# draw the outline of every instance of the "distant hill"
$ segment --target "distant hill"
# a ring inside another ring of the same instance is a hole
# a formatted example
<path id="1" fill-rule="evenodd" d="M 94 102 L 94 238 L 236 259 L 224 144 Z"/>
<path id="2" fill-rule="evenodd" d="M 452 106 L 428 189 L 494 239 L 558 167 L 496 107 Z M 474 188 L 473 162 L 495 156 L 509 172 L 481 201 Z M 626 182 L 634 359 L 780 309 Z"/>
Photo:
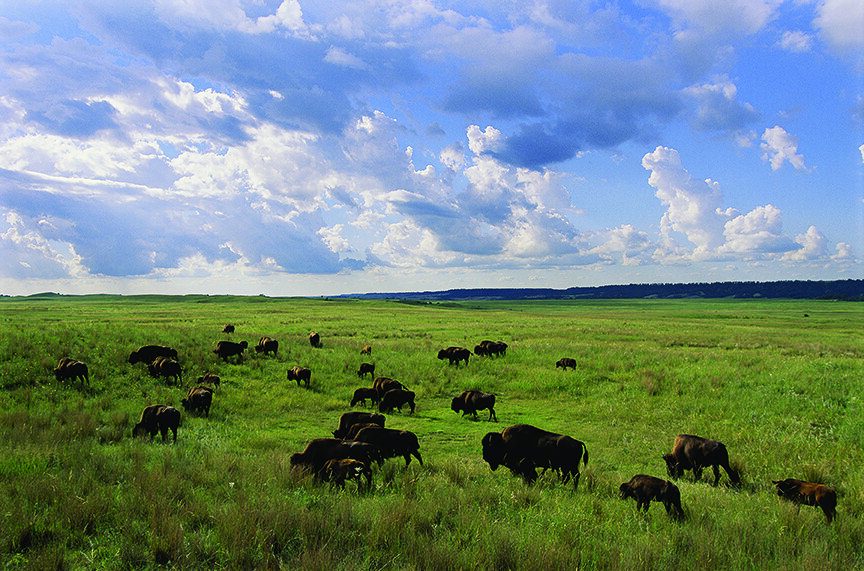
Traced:
<path id="1" fill-rule="evenodd" d="M 723 298 L 746 299 L 758 298 L 781 299 L 831 299 L 853 301 L 864 301 L 864 280 L 839 280 L 832 281 L 721 282 L 683 284 L 667 283 L 616 285 L 589 287 L 573 287 L 565 289 L 535 288 L 486 288 L 415 292 L 351 294 L 337 297 L 372 299 L 392 299 L 438 301 L 485 300 L 564 299 L 697 299 Z"/>

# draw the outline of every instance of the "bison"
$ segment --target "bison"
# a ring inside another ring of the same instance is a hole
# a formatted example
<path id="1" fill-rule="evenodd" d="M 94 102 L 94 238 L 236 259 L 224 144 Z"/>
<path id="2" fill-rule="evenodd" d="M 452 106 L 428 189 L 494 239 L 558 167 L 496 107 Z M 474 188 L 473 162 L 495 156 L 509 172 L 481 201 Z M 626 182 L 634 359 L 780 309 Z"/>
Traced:
<path id="1" fill-rule="evenodd" d="M 311 376 L 311 370 L 308 368 L 300 366 L 295 366 L 287 370 L 287 380 L 293 380 L 297 382 L 297 386 L 300 387 L 301 381 L 305 383 L 305 387 L 308 388 L 310 384 Z"/>
<path id="2" fill-rule="evenodd" d="M 220 388 L 221 384 L 221 380 L 219 376 L 209 373 L 207 373 L 197 379 L 198 384 L 201 385 L 202 384 L 211 385 L 215 388 Z"/>
<path id="3" fill-rule="evenodd" d="M 235 332 L 235 326 L 231 324 L 225 324 L 221 333 L 232 334 Z"/>
<path id="4" fill-rule="evenodd" d="M 256 345 L 255 348 L 256 353 L 259 354 L 263 353 L 265 356 L 272 351 L 274 357 L 277 356 L 278 346 L 278 341 L 273 339 L 265 336 L 260 338 L 260 339 Z"/>
<path id="5" fill-rule="evenodd" d="M 372 475 L 371 470 L 368 465 L 358 460 L 347 458 L 342 459 L 331 459 L 326 462 L 318 475 L 323 480 L 344 489 L 345 480 L 356 480 L 359 490 L 363 489 L 362 477 L 366 477 L 366 489 L 371 488 L 372 480 Z"/>
<path id="6" fill-rule="evenodd" d="M 176 360 L 178 359 L 178 354 L 176 350 L 170 347 L 158 345 L 148 345 L 141 347 L 137 350 L 131 352 L 128 361 L 130 364 L 143 363 L 152 363 L 157 357 L 164 357 Z"/>
<path id="7" fill-rule="evenodd" d="M 338 427 L 333 433 L 334 437 L 340 439 L 345 437 L 352 425 L 360 423 L 373 423 L 383 427 L 385 423 L 385 418 L 382 414 L 358 411 L 344 412 L 340 417 Z"/>
<path id="8" fill-rule="evenodd" d="M 238 358 L 238 362 L 242 362 L 243 358 L 243 352 L 248 346 L 248 342 L 244 340 L 239 343 L 228 341 L 219 341 L 216 348 L 213 352 L 219 356 L 222 360 L 227 362 L 228 358 L 236 355 Z"/>
<path id="9" fill-rule="evenodd" d="M 525 424 L 518 424 L 505 428 L 501 433 L 493 432 L 487 433 L 482 440 L 483 458 L 494 472 L 500 464 L 507 467 L 516 475 L 520 475 L 529 485 L 537 479 L 535 467 L 560 471 L 562 481 L 565 485 L 572 477 L 576 490 L 580 479 L 579 464 L 580 460 L 587 466 L 588 452 L 585 444 L 568 436 L 554 433 Z"/>
<path id="10" fill-rule="evenodd" d="M 634 498 L 637 504 L 637 511 L 643 508 L 646 513 L 652 500 L 663 502 L 666 512 L 674 517 L 679 518 L 684 515 L 681 505 L 680 491 L 671 481 L 643 474 L 637 474 L 627 482 L 622 483 L 619 489 L 621 499 Z"/>
<path id="11" fill-rule="evenodd" d="M 401 408 L 407 404 L 410 408 L 412 415 L 415 409 L 415 402 L 414 404 L 415 392 L 402 389 L 393 389 L 386 392 L 380 402 L 378 409 L 380 413 L 390 413 L 395 408 L 401 412 Z"/>
<path id="12" fill-rule="evenodd" d="M 175 360 L 164 357 L 158 357 L 154 362 L 148 365 L 148 371 L 151 376 L 175 379 L 178 383 L 182 382 L 182 371 L 179 363 Z"/>
<path id="13" fill-rule="evenodd" d="M 360 442 L 365 442 L 377 446 L 381 451 L 383 458 L 391 458 L 401 456 L 405 458 L 406 467 L 410 464 L 411 456 L 416 457 L 419 462 L 423 464 L 419 449 L 419 442 L 415 433 L 409 431 L 378 427 L 367 427 L 359 431 L 354 440 Z"/>
<path id="14" fill-rule="evenodd" d="M 58 366 L 53 369 L 55 377 L 59 382 L 70 378 L 73 383 L 80 378 L 82 387 L 85 381 L 89 386 L 89 371 L 87 365 L 80 361 L 66 357 L 59 359 Z"/>
<path id="15" fill-rule="evenodd" d="M 313 331 L 309 334 L 309 338 L 310 344 L 312 347 L 317 348 L 321 347 L 320 336 L 318 333 Z"/>
<path id="16" fill-rule="evenodd" d="M 772 481 L 776 488 L 779 496 L 797 505 L 800 511 L 800 504 L 821 508 L 829 524 L 836 518 L 836 491 L 822 484 L 806 482 L 790 478 L 779 481 Z"/>
<path id="17" fill-rule="evenodd" d="M 464 360 L 466 365 L 468 364 L 471 353 L 468 349 L 452 346 L 440 350 L 438 353 L 438 359 L 443 360 L 448 359 L 451 366 L 454 362 L 458 368 L 459 363 Z"/>
<path id="18" fill-rule="evenodd" d="M 376 404 L 380 401 L 377 390 L 373 388 L 357 388 L 354 392 L 350 405 L 352 407 L 360 403 L 365 406 L 365 402 L 367 399 L 371 400 L 372 404 Z"/>
<path id="19" fill-rule="evenodd" d="M 565 371 L 569 367 L 574 370 L 576 369 L 577 363 L 575 359 L 566 357 L 559 359 L 556 363 L 556 368 L 563 368 Z"/>
<path id="20" fill-rule="evenodd" d="M 373 382 L 373 387 L 378 393 L 379 401 L 389 390 L 398 389 L 402 389 L 407 390 L 407 388 L 399 382 L 387 377 L 377 377 Z"/>
<path id="21" fill-rule="evenodd" d="M 372 426 L 372 427 L 380 425 L 373 423 L 356 423 L 351 425 L 345 434 L 342 440 L 347 441 L 353 441 L 357 434 L 364 428 Z"/>
<path id="22" fill-rule="evenodd" d="M 502 342 L 497 342 L 489 340 L 483 340 L 480 344 L 475 346 L 474 353 L 479 356 L 490 356 L 494 355 L 497 356 L 506 354 L 507 344 Z"/>
<path id="23" fill-rule="evenodd" d="M 495 394 L 485 393 L 475 390 L 467 390 L 462 392 L 459 396 L 453 398 L 451 402 L 451 409 L 457 413 L 461 411 L 463 417 L 467 414 L 473 414 L 474 419 L 477 420 L 477 411 L 487 409 L 490 411 L 489 421 L 494 419 L 497 423 L 497 416 L 494 410 L 495 398 Z"/>
<path id="24" fill-rule="evenodd" d="M 160 404 L 145 407 L 142 412 L 140 420 L 133 429 L 133 437 L 137 437 L 149 433 L 152 441 L 157 432 L 161 432 L 163 443 L 166 438 L 167 433 L 170 428 L 173 434 L 173 439 L 176 443 L 177 435 L 177 429 L 179 425 L 181 415 L 179 411 L 172 407 Z"/>
<path id="25" fill-rule="evenodd" d="M 370 345 L 366 345 L 361 349 L 360 354 L 364 355 L 368 355 L 371 356 L 372 348 Z"/>
<path id="26" fill-rule="evenodd" d="M 315 473 L 319 473 L 328 460 L 337 459 L 352 458 L 368 464 L 373 461 L 382 462 L 382 456 L 378 450 L 371 446 L 353 446 L 336 438 L 317 438 L 308 442 L 306 446 L 302 452 L 292 454 L 289 459 L 291 467 L 303 467 L 311 469 Z"/>
<path id="27" fill-rule="evenodd" d="M 358 377 L 363 377 L 367 374 L 374 378 L 375 364 L 373 363 L 361 363 L 361 364 L 357 373 Z"/>
<path id="28" fill-rule="evenodd" d="M 723 443 L 693 435 L 679 434 L 675 439 L 672 452 L 662 456 L 666 464 L 668 473 L 671 478 L 676 479 L 682 476 L 684 471 L 692 468 L 695 482 L 700 479 L 703 467 L 711 466 L 715 477 L 714 486 L 718 484 L 720 477 L 719 467 L 723 467 L 733 484 L 739 483 L 739 477 L 736 471 L 730 467 L 727 449 Z"/>
<path id="29" fill-rule="evenodd" d="M 205 415 L 209 417 L 209 410 L 212 403 L 213 389 L 206 386 L 197 386 L 189 389 L 185 398 L 181 399 L 181 404 L 186 412 L 199 412 L 203 411 Z"/>

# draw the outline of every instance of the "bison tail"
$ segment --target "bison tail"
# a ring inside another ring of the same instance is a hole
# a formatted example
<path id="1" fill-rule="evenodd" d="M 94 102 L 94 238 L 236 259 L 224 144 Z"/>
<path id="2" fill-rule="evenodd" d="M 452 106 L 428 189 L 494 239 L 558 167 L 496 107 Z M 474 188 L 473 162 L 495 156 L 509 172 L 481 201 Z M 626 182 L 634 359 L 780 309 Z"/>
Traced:
<path id="1" fill-rule="evenodd" d="M 582 444 L 584 453 L 583 458 L 583 466 L 587 466 L 588 461 L 589 457 L 587 447 L 588 446 L 583 443 Z"/>

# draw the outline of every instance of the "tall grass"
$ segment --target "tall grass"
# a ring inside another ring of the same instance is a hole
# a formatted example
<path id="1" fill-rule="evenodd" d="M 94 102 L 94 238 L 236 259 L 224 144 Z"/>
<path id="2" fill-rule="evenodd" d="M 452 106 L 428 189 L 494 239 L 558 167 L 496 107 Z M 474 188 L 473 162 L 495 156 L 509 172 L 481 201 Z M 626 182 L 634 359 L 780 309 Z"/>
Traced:
<path id="1" fill-rule="evenodd" d="M 862 425 L 862 309 L 855 303 L 765 301 L 480 302 L 468 304 L 410 304 L 366 301 L 211 297 L 96 297 L 0 300 L 0 438 L 5 445 L 0 461 L 0 560 L 9 569 L 81 568 L 136 569 L 170 566 L 187 569 L 663 569 L 852 568 L 862 566 L 864 493 Z M 342 491 L 289 468 L 288 457 L 314 437 L 329 436 L 356 387 L 372 383 L 355 375 L 360 362 L 376 362 L 376 374 L 395 378 L 417 393 L 417 412 L 388 414 L 387 425 L 416 432 L 425 464 L 390 460 L 374 472 L 374 489 L 363 493 L 351 482 Z M 679 481 L 686 517 L 678 523 L 657 504 L 645 515 L 618 498 L 618 485 L 638 472 L 664 476 L 663 455 L 681 431 L 723 440 L 744 480 L 739 488 L 686 476 Z M 591 456 L 577 491 L 561 485 L 550 472 L 529 488 L 503 468 L 492 472 L 480 458 L 482 435 L 522 421 L 584 440 Z M 223 377 L 208 418 L 184 413 L 177 442 L 130 438 L 143 406 L 161 402 L 179 407 L 185 389 L 206 371 Z M 770 480 L 790 477 L 823 482 L 839 491 L 838 519 L 829 527 L 820 511 L 788 504 L 776 497 Z M 128 353 L 146 343 L 176 347 L 185 375 L 179 386 L 149 377 L 144 366 L 128 364 Z M 449 409 L 450 398 L 468 387 L 496 393 L 499 424 L 463 418 Z M 437 349 L 453 344 L 470 347 L 487 338 L 509 343 L 506 357 L 472 358 L 468 366 L 451 367 L 436 358 Z M 91 367 L 90 386 L 54 380 L 51 370 L 63 356 L 81 359 Z M 219 361 L 211 351 L 220 339 L 247 340 L 251 346 L 241 363 Z M 313 369 L 310 390 L 285 380 L 286 369 L 297 364 Z M 280 340 L 279 356 L 258 357 L 251 348 L 263 334 Z M 554 362 L 567 355 L 580 363 L 576 371 L 555 369 Z M 311 329 L 320 332 L 324 346 L 313 349 L 306 338 Z M 234 335 L 220 333 L 225 322 L 237 326 Z M 358 353 L 367 343 L 373 347 L 371 358 Z"/>

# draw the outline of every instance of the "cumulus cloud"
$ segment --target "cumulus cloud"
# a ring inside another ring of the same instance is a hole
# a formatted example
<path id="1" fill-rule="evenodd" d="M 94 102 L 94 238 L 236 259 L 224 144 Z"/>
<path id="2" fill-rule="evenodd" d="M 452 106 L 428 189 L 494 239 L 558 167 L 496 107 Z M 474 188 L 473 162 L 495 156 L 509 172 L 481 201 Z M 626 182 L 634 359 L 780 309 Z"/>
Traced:
<path id="1" fill-rule="evenodd" d="M 856 0 L 824 0 L 818 4 L 817 13 L 814 24 L 824 39 L 835 48 L 845 51 L 859 50 L 864 48 L 864 8 L 864 4 Z"/>
<path id="2" fill-rule="evenodd" d="M 776 126 L 772 128 L 767 128 L 763 133 L 761 147 L 764 152 L 761 158 L 770 162 L 772 170 L 779 170 L 787 162 L 797 170 L 808 170 L 804 163 L 804 156 L 798 153 L 798 138 L 788 133 L 781 126 Z"/>
<path id="3" fill-rule="evenodd" d="M 807 52 L 812 49 L 813 38 L 811 34 L 798 30 L 793 31 L 785 31 L 778 42 L 778 46 L 782 49 L 787 51 L 796 53 Z"/>
<path id="4" fill-rule="evenodd" d="M 739 137 L 746 132 L 747 126 L 759 118 L 759 113 L 750 103 L 737 101 L 737 86 L 726 76 L 716 78 L 713 82 L 694 85 L 683 90 L 684 94 L 693 100 L 695 107 L 693 118 L 694 127 L 701 131 L 717 131 L 726 133 L 734 137 Z"/>

